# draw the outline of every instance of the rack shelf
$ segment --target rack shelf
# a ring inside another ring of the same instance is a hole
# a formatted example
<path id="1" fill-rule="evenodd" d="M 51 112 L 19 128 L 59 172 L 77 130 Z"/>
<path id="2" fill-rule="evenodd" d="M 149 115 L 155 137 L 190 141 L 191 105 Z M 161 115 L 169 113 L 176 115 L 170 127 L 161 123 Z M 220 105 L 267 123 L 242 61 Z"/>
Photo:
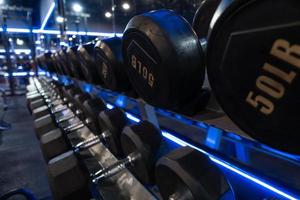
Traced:
<path id="1" fill-rule="evenodd" d="M 271 148 L 252 139 L 234 125 L 226 115 L 209 111 L 201 113 L 194 117 L 188 117 L 159 108 L 155 108 L 158 121 L 164 137 L 170 144 L 167 150 L 171 150 L 179 146 L 189 146 L 209 156 L 211 160 L 219 166 L 226 176 L 230 183 L 236 199 L 300 199 L 300 157 L 295 155 L 288 154 Z M 128 118 L 134 122 L 138 122 L 143 117 L 140 112 L 141 100 L 133 99 L 118 93 L 103 88 L 99 86 L 95 86 L 81 81 L 73 80 L 63 76 L 52 75 L 47 72 L 47 76 L 66 84 L 77 84 L 85 91 L 100 97 L 107 103 L 107 107 L 110 108 L 117 106 L 125 110 Z M 225 124 L 225 128 L 221 127 Z"/>

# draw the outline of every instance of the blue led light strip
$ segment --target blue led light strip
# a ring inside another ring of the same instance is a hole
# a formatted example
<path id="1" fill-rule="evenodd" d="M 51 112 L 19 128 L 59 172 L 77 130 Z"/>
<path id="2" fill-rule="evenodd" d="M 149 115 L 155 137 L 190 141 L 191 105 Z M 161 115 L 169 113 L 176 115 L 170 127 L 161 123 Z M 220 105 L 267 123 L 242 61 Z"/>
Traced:
<path id="1" fill-rule="evenodd" d="M 67 31 L 66 34 L 69 35 L 81 35 L 96 36 L 107 37 L 111 37 L 115 36 L 122 37 L 123 35 L 122 33 L 118 33 L 102 32 L 86 32 L 88 33 L 82 32 L 78 32 L 78 33 L 75 31 Z M 60 31 L 58 30 L 49 30 L 33 29 L 32 32 L 35 33 L 45 34 L 56 35 L 60 34 Z M 30 29 L 20 28 L 9 28 L 8 27 L 7 32 L 14 33 L 30 33 Z M 3 32 L 3 30 L 4 29 L 0 28 L 0 32 Z"/>
<path id="2" fill-rule="evenodd" d="M 181 146 L 188 146 L 208 156 L 215 163 L 222 166 L 231 171 L 255 183 L 279 195 L 287 199 L 294 200 L 300 199 L 296 197 L 295 197 L 288 193 L 283 191 L 282 190 L 275 187 L 247 172 L 225 161 L 210 154 L 202 149 L 191 144 L 183 140 L 164 130 L 162 130 L 162 136 L 176 143 Z M 127 112 L 126 113 L 127 118 L 135 122 L 140 122 L 140 119 L 131 114 Z M 115 105 L 107 104 L 107 108 L 112 109 Z"/>
<path id="3" fill-rule="evenodd" d="M 49 10 L 48 11 L 47 15 L 45 17 L 41 26 L 40 30 L 44 30 L 45 27 L 50 17 L 54 10 L 55 6 L 55 2 L 52 2 L 52 3 Z"/>

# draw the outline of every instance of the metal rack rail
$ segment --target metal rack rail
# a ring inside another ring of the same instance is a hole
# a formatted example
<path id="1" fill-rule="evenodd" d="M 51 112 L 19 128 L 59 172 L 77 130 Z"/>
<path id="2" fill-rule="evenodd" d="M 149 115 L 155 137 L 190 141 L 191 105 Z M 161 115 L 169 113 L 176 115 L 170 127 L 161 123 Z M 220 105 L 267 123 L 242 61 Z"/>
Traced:
<path id="1" fill-rule="evenodd" d="M 217 127 L 220 123 L 231 123 L 226 116 L 219 116 L 212 112 L 201 114 L 191 118 L 175 113 L 166 110 L 155 108 L 158 121 L 164 137 L 169 144 L 168 151 L 181 146 L 189 146 L 209 156 L 212 161 L 218 165 L 225 175 L 229 182 L 234 195 L 235 199 L 300 199 L 300 156 L 292 155 L 273 149 L 250 138 L 242 132 L 234 128 L 237 131 L 226 130 Z M 133 99 L 118 93 L 96 86 L 62 76 L 46 73 L 48 77 L 61 82 L 67 85 L 72 83 L 78 85 L 85 91 L 102 98 L 106 103 L 108 108 L 120 107 L 126 111 L 126 115 L 131 121 L 136 122 L 140 121 L 142 117 L 140 110 L 141 100 Z M 213 121 L 218 123 L 208 123 Z"/>

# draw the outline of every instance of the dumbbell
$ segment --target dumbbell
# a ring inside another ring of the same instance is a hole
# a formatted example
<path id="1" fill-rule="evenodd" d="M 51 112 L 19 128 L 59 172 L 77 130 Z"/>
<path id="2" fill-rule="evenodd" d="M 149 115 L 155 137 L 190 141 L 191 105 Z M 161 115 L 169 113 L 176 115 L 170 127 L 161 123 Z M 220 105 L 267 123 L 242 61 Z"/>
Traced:
<path id="1" fill-rule="evenodd" d="M 160 130 L 148 121 L 142 121 L 137 124 L 131 125 L 124 128 L 121 135 L 121 144 L 123 152 L 127 157 L 123 159 L 118 161 L 110 166 L 102 169 L 91 175 L 92 182 L 96 184 L 118 173 L 127 167 L 129 168 L 131 172 L 135 175 L 140 182 L 144 184 L 154 184 L 154 169 L 156 157 L 157 152 L 161 144 L 162 138 Z"/>
<path id="2" fill-rule="evenodd" d="M 69 142 L 66 142 L 68 134 L 76 132 L 81 129 L 94 123 L 96 121 L 90 118 L 93 116 L 88 115 L 85 110 L 84 106 L 82 106 L 83 102 L 92 102 L 102 104 L 98 108 L 104 109 L 106 107 L 102 101 L 94 101 L 95 99 L 91 99 L 83 93 L 84 94 L 79 94 L 75 96 L 74 101 L 76 105 L 73 107 L 77 107 L 76 115 L 72 114 L 68 114 L 67 116 L 63 116 L 63 118 L 55 119 L 54 117 L 55 123 L 59 128 L 53 129 L 49 131 L 39 135 L 40 137 L 40 143 L 43 154 L 46 161 L 47 161 L 56 156 L 68 150 L 69 146 Z M 74 148 L 77 149 L 87 148 L 85 144 Z M 92 141 L 88 141 L 89 145 L 90 145 Z M 93 109 L 98 109 L 95 106 Z"/>
<path id="3" fill-rule="evenodd" d="M 191 115 L 205 107 L 210 97 L 208 90 L 202 88 L 205 75 L 204 54 L 197 36 L 187 21 L 182 17 L 170 10 L 157 10 L 133 17 L 126 26 L 123 36 L 123 46 L 122 46 L 128 77 L 136 91 L 144 100 L 153 105 L 186 114 Z"/>
<path id="4" fill-rule="evenodd" d="M 56 85 L 52 85 L 50 82 L 50 86 L 45 89 L 39 89 L 39 87 L 36 91 L 29 93 L 26 94 L 27 104 L 30 112 L 32 113 L 33 111 L 34 110 L 45 105 L 46 105 L 46 103 L 47 99 L 51 98 L 55 98 L 57 97 L 53 94 L 56 94 L 59 89 L 60 86 Z"/>
<path id="5" fill-rule="evenodd" d="M 75 157 L 74 152 L 68 151 L 58 156 L 57 156 L 49 161 L 47 167 L 47 171 L 50 189 L 51 189 L 54 199 L 59 200 L 72 199 L 85 200 L 89 200 L 91 196 L 88 186 L 88 175 L 80 164 L 79 160 Z"/>
<path id="6" fill-rule="evenodd" d="M 31 112 L 36 109 L 43 106 L 47 105 L 48 102 L 51 101 L 58 99 L 59 99 L 60 93 L 61 92 L 60 90 L 61 86 L 57 84 L 52 84 L 52 82 L 47 86 L 44 87 L 46 88 L 38 89 L 38 90 L 36 94 L 41 96 L 36 100 L 32 101 L 31 95 L 27 96 L 27 99 Z"/>
<path id="7" fill-rule="evenodd" d="M 78 186 L 78 179 L 82 179 L 79 182 L 84 183 L 88 180 L 87 177 L 82 178 L 84 173 L 80 168 L 79 160 L 77 159 L 77 155 L 83 150 L 91 147 L 103 141 L 112 153 L 115 153 L 117 156 L 121 154 L 119 145 L 119 138 L 122 128 L 128 123 L 125 115 L 123 111 L 118 108 L 115 108 L 111 110 L 102 111 L 99 115 L 99 122 L 102 129 L 102 133 L 91 137 L 89 136 L 87 140 L 81 142 L 72 147 L 72 150 L 68 151 L 53 158 L 48 162 L 49 179 L 51 180 L 50 185 L 56 196 L 57 193 L 62 193 L 64 194 L 59 196 L 69 195 L 70 191 L 60 187 L 67 183 L 69 188 L 79 188 L 84 187 L 85 183 Z M 58 166 L 61 166 L 59 173 L 50 173 L 57 170 Z"/>
<path id="8" fill-rule="evenodd" d="M 62 130 L 58 128 L 50 131 L 41 136 L 40 141 L 42 151 L 44 156 L 47 161 L 56 156 L 68 150 L 70 145 L 69 144 L 66 140 L 68 138 L 67 135 L 70 131 L 68 132 L 64 131 L 62 126 Z M 88 123 L 83 123 L 78 121 L 76 126 L 72 126 L 76 128 L 76 130 L 72 128 L 73 131 L 80 129 L 87 125 L 89 126 L 96 127 L 95 123 L 97 123 L 94 112 L 97 113 L 105 109 L 105 105 L 102 100 L 95 98 L 91 99 L 86 99 L 81 106 L 79 101 L 76 107 L 80 109 L 82 113 L 81 120 L 85 121 L 89 120 Z M 70 115 L 72 116 L 65 119 L 69 120 L 73 117 L 75 117 L 75 115 Z M 62 123 L 62 120 L 56 120 L 56 123 Z M 81 147 L 77 147 L 74 149 L 78 149 Z"/>
<path id="9" fill-rule="evenodd" d="M 66 94 L 68 93 L 66 91 L 60 91 L 59 87 L 58 90 L 52 89 L 42 94 L 42 99 L 40 99 L 31 103 L 30 106 L 32 109 L 32 111 L 34 119 L 36 119 L 48 114 L 49 114 L 49 110 L 52 113 L 56 113 L 62 110 L 67 108 L 67 107 L 63 105 L 66 104 L 69 98 L 71 97 L 67 98 L 68 97 L 61 98 L 63 92 Z M 72 86 L 66 86 L 61 88 L 63 88 L 63 90 L 69 89 L 75 92 L 79 93 L 81 90 L 77 88 L 72 89 Z"/>
<path id="10" fill-rule="evenodd" d="M 120 144 L 120 136 L 123 128 L 128 125 L 128 121 L 123 111 L 118 108 L 103 111 L 104 107 L 99 108 L 99 115 L 96 119 L 89 115 L 85 115 L 91 118 L 92 122 L 88 123 L 97 126 L 102 127 L 95 129 L 92 133 L 97 134 L 90 136 L 91 135 L 89 131 L 83 131 L 73 132 L 71 136 L 68 133 L 64 138 L 64 133 L 58 129 L 54 130 L 43 135 L 40 140 L 43 154 L 47 161 L 58 155 L 63 153 L 69 149 L 69 145 L 65 142 L 65 138 L 69 139 L 71 143 L 71 149 L 74 153 L 78 153 L 95 145 L 101 142 L 105 144 L 110 151 L 116 156 L 118 157 L 122 155 L 122 152 Z M 99 99 L 86 100 L 84 107 L 87 106 L 87 110 L 91 108 L 87 105 L 88 101 L 94 100 L 99 102 Z M 79 142 L 77 141 L 82 139 L 80 138 L 88 138 L 84 140 Z M 85 125 L 89 128 L 91 126 Z"/>
<path id="11" fill-rule="evenodd" d="M 69 47 L 66 52 L 67 53 L 67 57 L 68 63 L 72 72 L 74 78 L 78 79 L 79 80 L 84 80 L 84 76 L 80 66 L 80 62 L 78 61 L 78 57 L 77 52 L 78 46 L 72 46 L 74 47 Z"/>
<path id="12" fill-rule="evenodd" d="M 298 10 L 300 6 L 299 2 L 295 0 L 281 0 L 274 2 L 265 0 L 263 1 L 221 1 L 216 7 L 212 20 L 208 19 L 210 25 L 209 34 L 207 40 L 207 56 L 206 60 L 209 81 L 219 103 L 223 109 L 234 122 L 243 130 L 256 139 L 272 147 L 294 154 L 299 154 L 299 138 L 297 131 L 300 125 L 297 122 L 300 109 L 298 102 L 298 94 L 299 86 L 297 76 L 299 72 L 300 62 L 299 56 L 300 50 L 296 32 L 298 26 L 293 23 L 299 21 L 300 17 Z M 260 20 L 256 23 L 252 23 L 253 16 Z"/>
<path id="13" fill-rule="evenodd" d="M 57 70 L 60 74 L 61 75 L 66 76 L 68 75 L 67 72 L 66 72 L 64 67 L 60 56 L 58 51 L 56 52 L 55 52 L 53 57 L 52 58 L 52 59 L 55 64 Z"/>
<path id="14" fill-rule="evenodd" d="M 219 168 L 210 160 L 208 156 L 201 153 L 189 147 L 183 147 L 173 151 L 162 157 L 156 162 L 155 173 L 156 180 L 161 196 L 166 200 L 199 200 L 197 199 L 210 200 L 234 199 L 232 191 L 226 178 Z"/>
<path id="15" fill-rule="evenodd" d="M 66 51 L 68 50 L 64 47 L 62 47 L 62 48 L 58 53 L 61 63 L 61 64 L 63 68 L 66 73 L 67 76 L 72 77 L 73 77 L 73 73 L 70 66 L 69 65 L 69 64 Z"/>
<path id="16" fill-rule="evenodd" d="M 68 107 L 59 105 L 57 106 L 55 106 L 50 113 L 42 117 L 35 120 L 35 130 L 37 134 L 38 138 L 40 138 L 40 136 L 52 130 L 57 128 L 57 124 L 53 121 L 53 114 L 58 114 L 59 116 L 60 112 L 62 112 L 67 111 L 65 112 L 70 113 L 70 111 L 68 111 Z M 77 95 L 81 92 L 81 90 L 75 87 L 75 88 L 68 89 L 65 93 L 68 94 L 70 99 Z M 68 106 L 75 106 L 72 104 Z M 70 127 L 68 128 L 72 129 L 74 128 Z M 56 115 L 55 119 L 57 117 Z M 65 126 L 65 125 L 66 124 L 62 125 Z M 58 110 L 57 108 L 58 106 Z M 64 112 L 63 114 L 65 114 Z"/>
<path id="17" fill-rule="evenodd" d="M 122 53 L 122 39 L 118 37 L 113 37 L 105 39 L 98 40 L 95 45 L 95 62 L 96 62 L 99 75 L 105 86 L 107 88 L 113 91 L 132 93 L 132 88 L 126 74 Z"/>
<path id="18" fill-rule="evenodd" d="M 51 58 L 54 68 L 56 73 L 60 75 L 64 75 L 64 71 L 62 69 L 58 60 L 57 54 L 56 53 L 52 53 Z"/>
<path id="19" fill-rule="evenodd" d="M 77 54 L 79 58 L 80 66 L 83 73 L 86 81 L 89 83 L 91 83 L 97 85 L 102 84 L 102 82 L 98 75 L 97 67 L 96 64 L 94 56 L 94 50 L 95 42 L 93 41 L 79 46 L 78 49 Z"/>

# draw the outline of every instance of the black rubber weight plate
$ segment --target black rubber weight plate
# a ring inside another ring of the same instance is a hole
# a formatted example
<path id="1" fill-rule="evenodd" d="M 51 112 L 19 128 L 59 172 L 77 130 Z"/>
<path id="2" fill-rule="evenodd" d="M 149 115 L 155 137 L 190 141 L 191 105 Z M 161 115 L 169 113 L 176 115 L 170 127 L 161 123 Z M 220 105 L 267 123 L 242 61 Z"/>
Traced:
<path id="1" fill-rule="evenodd" d="M 296 154 L 300 154 L 300 138 L 299 133 L 300 125 L 299 121 L 300 105 L 300 84 L 298 75 L 300 66 L 300 11 L 300 1 L 296 0 L 243 0 L 239 1 L 234 1 L 215 23 L 213 29 L 210 33 L 208 43 L 207 63 L 210 82 L 216 94 L 220 104 L 228 115 L 245 131 L 258 140 L 266 144 L 284 151 Z M 220 5 L 218 9 L 220 8 L 225 5 Z"/>
<path id="2" fill-rule="evenodd" d="M 195 15 L 193 21 L 193 27 L 196 33 L 200 39 L 205 38 L 207 37 L 209 29 L 210 22 L 221 0 L 206 0 L 202 2 Z"/>

